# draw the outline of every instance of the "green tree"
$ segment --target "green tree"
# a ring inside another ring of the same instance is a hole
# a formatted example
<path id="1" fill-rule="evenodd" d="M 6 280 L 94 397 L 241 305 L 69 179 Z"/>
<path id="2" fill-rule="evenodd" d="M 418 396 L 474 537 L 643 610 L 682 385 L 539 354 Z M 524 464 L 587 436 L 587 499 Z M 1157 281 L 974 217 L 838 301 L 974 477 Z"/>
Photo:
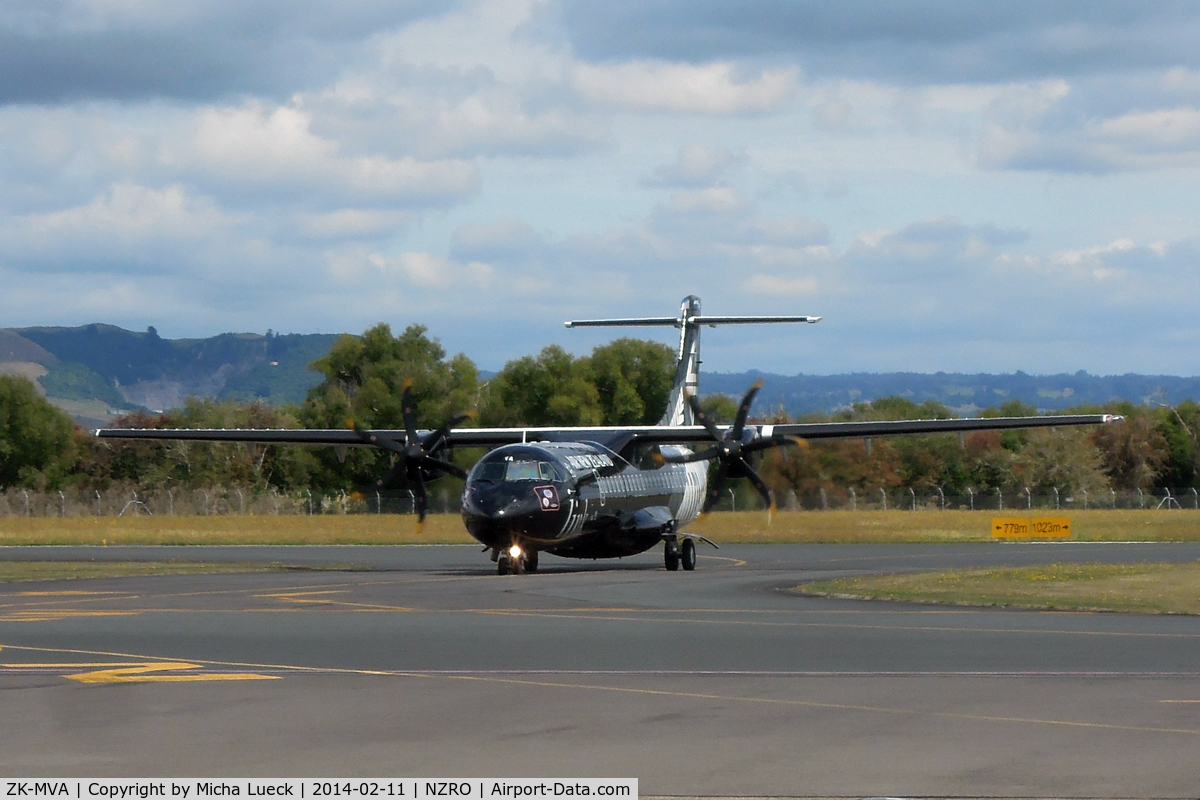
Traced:
<path id="1" fill-rule="evenodd" d="M 673 379 L 675 354 L 671 348 L 659 343 L 628 338 L 623 338 L 594 349 L 589 359 L 592 379 L 597 391 L 604 425 L 648 425 L 658 422 L 665 410 Z"/>
<path id="2" fill-rule="evenodd" d="M 577 426 L 598 425 L 603 422 L 604 414 L 599 394 L 592 377 L 590 365 L 586 359 L 576 359 L 556 344 L 543 348 L 536 358 L 527 356 L 507 363 L 502 370 L 489 381 L 481 410 L 481 422 L 486 426 L 546 425 Z"/>
<path id="3" fill-rule="evenodd" d="M 1109 489 L 1109 477 L 1105 474 L 1102 454 L 1092 441 L 1091 431 L 1077 428 L 1050 428 L 1030 431 L 1025 445 L 1015 459 L 1014 476 L 1018 484 L 1045 492 L 1056 488 L 1066 494 L 1082 489 L 1092 492 Z"/>
<path id="4" fill-rule="evenodd" d="M 307 488 L 317 464 L 312 451 L 307 448 L 284 445 L 250 445 L 235 443 L 216 443 L 106 439 L 97 440 L 90 437 L 84 447 L 75 482 L 88 488 L 105 489 L 114 484 L 126 485 L 138 490 L 180 487 L 196 489 L 214 486 L 240 486 L 261 492 L 273 487 L 285 491 Z M 262 403 L 244 404 L 189 398 L 183 408 L 161 415 L 138 412 L 117 420 L 117 426 L 142 428 L 299 428 L 296 410 L 276 408 Z"/>
<path id="5" fill-rule="evenodd" d="M 306 427 L 345 427 L 351 419 L 366 427 L 389 428 L 403 427 L 401 399 L 405 386 L 411 382 L 411 399 L 420 427 L 435 427 L 450 417 L 475 406 L 478 374 L 475 365 L 462 353 L 447 360 L 445 350 L 436 339 L 427 338 L 425 326 L 411 325 L 399 336 L 393 336 L 389 325 L 381 323 L 357 336 L 344 335 L 337 340 L 327 355 L 312 363 L 311 367 L 324 375 L 324 380 L 310 391 L 302 407 L 301 418 Z"/>
<path id="6" fill-rule="evenodd" d="M 42 398 L 29 379 L 13 376 L 0 376 L 0 487 L 21 486 L 43 489 L 60 487 L 76 461 L 75 426 L 71 418 Z"/>
<path id="7" fill-rule="evenodd" d="M 703 411 L 714 421 L 719 424 L 731 424 L 735 421 L 740 401 L 724 394 L 711 394 L 700 397 L 700 405 Z"/>
<path id="8" fill-rule="evenodd" d="M 1109 476 L 1112 486 L 1117 489 L 1153 488 L 1169 453 L 1168 442 L 1158 428 L 1154 413 L 1146 407 L 1125 403 L 1118 406 L 1118 412 L 1126 418 L 1123 422 L 1098 426 L 1092 433 L 1092 440 L 1100 452 L 1104 472 Z"/>
<path id="9" fill-rule="evenodd" d="M 462 353 L 448 359 L 438 340 L 428 338 L 425 326 L 411 325 L 399 336 L 394 336 L 389 325 L 380 323 L 358 336 L 341 336 L 327 354 L 310 365 L 325 376 L 323 381 L 309 392 L 298 417 L 306 428 L 341 428 L 355 422 L 366 428 L 404 428 L 401 399 L 406 385 L 411 385 L 410 396 L 418 428 L 435 428 L 456 414 L 473 409 L 477 402 L 478 374 L 475 365 Z M 319 490 L 352 489 L 374 481 L 391 463 L 391 455 L 370 447 L 350 447 L 342 464 L 333 448 L 320 448 L 314 452 L 318 467 L 314 474 Z"/>
<path id="10" fill-rule="evenodd" d="M 1191 399 L 1172 407 L 1166 405 L 1157 411 L 1159 421 L 1157 427 L 1167 442 L 1167 455 L 1158 477 L 1160 484 L 1169 487 L 1200 487 L 1200 441 L 1200 405 Z"/>

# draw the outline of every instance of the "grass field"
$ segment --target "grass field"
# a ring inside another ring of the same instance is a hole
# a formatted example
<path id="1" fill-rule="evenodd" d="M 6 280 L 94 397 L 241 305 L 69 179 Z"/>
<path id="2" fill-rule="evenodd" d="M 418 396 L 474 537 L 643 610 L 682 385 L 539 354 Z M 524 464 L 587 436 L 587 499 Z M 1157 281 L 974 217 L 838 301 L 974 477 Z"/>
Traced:
<path id="1" fill-rule="evenodd" d="M 886 600 L 955 605 L 1021 607 L 1045 609 L 1118 611 L 1126 612 L 1200 614 L 1200 563 L 1183 564 L 1097 565 L 1050 565 L 1022 568 L 959 570 L 929 573 L 856 577 L 804 584 L 794 590 L 801 594 L 854 599 Z"/>
<path id="2" fill-rule="evenodd" d="M 458 514 L 431 515 L 420 534 L 411 515 L 353 515 L 275 516 L 167 516 L 47 518 L 31 517 L 0 517 L 0 545 L 167 544 L 364 544 L 471 543 Z M 722 543 L 883 542 L 990 542 L 990 513 L 957 511 L 830 511 L 778 512 L 769 520 L 766 512 L 713 513 L 686 529 Z M 1072 511 L 1073 540 L 1081 541 L 1200 541 L 1200 513 L 1192 511 Z M 1004 512 L 1015 517 L 1023 512 Z"/>

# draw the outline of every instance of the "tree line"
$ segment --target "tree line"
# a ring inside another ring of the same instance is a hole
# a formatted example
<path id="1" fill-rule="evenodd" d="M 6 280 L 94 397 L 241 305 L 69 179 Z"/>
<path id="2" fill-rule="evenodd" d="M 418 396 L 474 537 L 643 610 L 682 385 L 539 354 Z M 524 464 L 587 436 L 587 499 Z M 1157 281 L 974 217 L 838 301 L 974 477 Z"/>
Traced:
<path id="1" fill-rule="evenodd" d="M 556 345 L 514 360 L 486 380 L 465 354 L 450 356 L 423 326 L 412 325 L 397 336 L 383 323 L 358 336 L 342 336 L 313 366 L 323 377 L 301 403 L 284 407 L 191 398 L 182 408 L 163 414 L 133 413 L 116 422 L 124 427 L 246 428 L 343 428 L 355 423 L 368 428 L 402 428 L 401 392 L 409 381 L 419 427 L 433 428 L 463 410 L 476 413 L 466 426 L 654 424 L 662 416 L 673 380 L 674 350 L 662 344 L 626 338 L 595 348 L 589 356 L 575 357 Z M 942 489 L 948 494 L 1029 488 L 1035 491 L 1103 491 L 1198 486 L 1200 405 L 1190 400 L 1175 406 L 1122 403 L 1072 408 L 1063 413 L 1119 413 L 1126 422 L 1108 426 L 813 442 L 805 447 L 768 451 L 758 470 L 777 495 L 836 487 L 866 492 L 886 488 Z M 233 485 L 260 491 L 336 493 L 369 484 L 390 466 L 390 454 L 373 449 L 287 446 L 98 440 L 45 400 L 25 378 L 0 375 L 0 486 L 38 489 L 126 487 L 141 491 Z M 838 413 L 791 420 L 782 410 L 766 415 L 765 422 L 951 418 L 946 406 L 893 397 L 860 404 Z M 710 394 L 701 403 L 718 419 L 732 421 L 739 398 Z M 1016 401 L 982 412 L 982 416 L 1033 415 L 1037 409 Z M 468 467 L 483 451 L 461 451 L 451 457 Z"/>

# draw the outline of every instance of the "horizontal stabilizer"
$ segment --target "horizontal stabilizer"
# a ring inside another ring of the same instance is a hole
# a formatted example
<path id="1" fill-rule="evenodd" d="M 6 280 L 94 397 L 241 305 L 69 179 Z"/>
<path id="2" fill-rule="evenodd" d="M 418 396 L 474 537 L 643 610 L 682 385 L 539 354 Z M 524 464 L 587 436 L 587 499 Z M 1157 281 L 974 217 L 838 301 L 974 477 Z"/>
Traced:
<path id="1" fill-rule="evenodd" d="M 700 316 L 692 317 L 691 320 L 697 324 L 711 326 L 734 324 L 781 323 L 815 323 L 822 319 L 820 316 Z"/>
<path id="2" fill-rule="evenodd" d="M 712 326 L 736 324 L 783 323 L 817 323 L 822 317 L 803 315 L 801 316 L 691 316 L 686 318 L 687 324 Z M 684 319 L 677 317 L 651 317 L 647 318 L 624 318 L 568 321 L 564 323 L 566 328 L 587 327 L 650 326 L 668 326 L 679 327 L 684 324 Z"/>
<path id="3" fill-rule="evenodd" d="M 648 318 L 605 319 L 570 321 L 564 323 L 566 328 L 583 327 L 635 326 L 677 326 L 681 323 L 678 317 L 652 317 Z"/>

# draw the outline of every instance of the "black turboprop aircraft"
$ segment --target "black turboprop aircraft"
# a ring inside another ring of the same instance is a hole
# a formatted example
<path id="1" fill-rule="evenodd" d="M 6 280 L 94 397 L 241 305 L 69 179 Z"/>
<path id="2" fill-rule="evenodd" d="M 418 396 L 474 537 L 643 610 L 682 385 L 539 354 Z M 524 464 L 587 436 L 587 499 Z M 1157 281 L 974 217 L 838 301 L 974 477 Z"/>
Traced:
<path id="1" fill-rule="evenodd" d="M 403 402 L 404 430 L 188 429 L 100 429 L 98 437 L 377 447 L 398 455 L 397 462 L 374 486 L 382 489 L 401 476 L 414 495 L 421 522 L 427 511 L 426 481 L 451 473 L 465 479 L 461 511 L 467 531 L 489 550 L 500 574 L 537 571 L 539 551 L 563 557 L 598 559 L 634 555 L 663 542 L 666 570 L 695 569 L 697 540 L 712 542 L 682 529 L 717 502 L 728 477 L 747 477 L 771 507 L 775 505 L 770 491 L 746 458 L 755 452 L 815 439 L 1026 428 L 1109 423 L 1121 417 L 1106 415 L 747 425 L 747 416 L 761 382 L 753 386 L 742 400 L 733 425 L 717 425 L 704 414 L 697 400 L 700 327 L 748 323 L 817 322 L 821 317 L 702 316 L 698 297 L 684 298 L 679 317 L 569 321 L 565 326 L 675 326 L 681 331 L 678 358 L 667 410 L 656 426 L 540 428 L 454 428 L 467 417 L 458 416 L 435 430 L 418 430 L 406 388 Z M 452 446 L 494 447 L 468 472 L 440 457 Z M 715 475 L 710 479 L 707 461 L 716 461 Z"/>

